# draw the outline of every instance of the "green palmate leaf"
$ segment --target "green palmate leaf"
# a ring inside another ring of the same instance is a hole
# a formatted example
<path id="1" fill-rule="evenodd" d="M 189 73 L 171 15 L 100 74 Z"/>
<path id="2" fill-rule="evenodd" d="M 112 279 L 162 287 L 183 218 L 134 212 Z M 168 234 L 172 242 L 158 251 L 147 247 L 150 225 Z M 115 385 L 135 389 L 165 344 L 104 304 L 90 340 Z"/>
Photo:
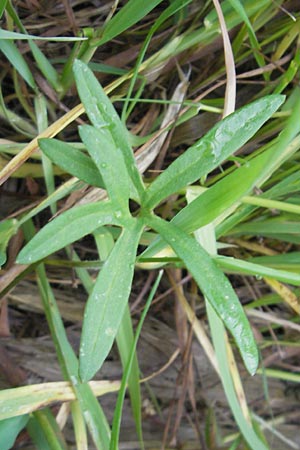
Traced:
<path id="1" fill-rule="evenodd" d="M 188 235 L 172 224 L 166 222 L 155 216 L 147 216 L 146 219 L 147 224 L 157 231 L 183 261 L 205 296 L 233 336 L 240 351 L 246 367 L 250 374 L 254 374 L 258 365 L 258 353 L 256 345 L 249 322 L 237 297 L 228 280 L 203 248 L 198 244 L 196 240 Z"/>
<path id="2" fill-rule="evenodd" d="M 104 184 L 101 176 L 97 168 L 91 158 L 69 144 L 63 142 L 56 139 L 39 139 L 39 145 L 44 154 L 57 165 L 67 172 L 91 185 L 104 188 Z"/>
<path id="3" fill-rule="evenodd" d="M 242 108 L 224 119 L 218 123 L 201 139 L 178 158 L 154 181 L 146 191 L 144 197 L 144 208 L 153 209 L 160 201 L 175 192 L 194 182 L 201 177 L 206 175 L 220 164 L 248 141 L 282 104 L 284 100 L 284 96 L 272 95 L 258 100 Z"/>
<path id="4" fill-rule="evenodd" d="M 143 227 L 143 223 L 139 220 L 131 219 L 127 226 L 122 232 L 112 251 L 106 261 L 98 277 L 93 290 L 88 300 L 84 316 L 82 335 L 80 349 L 80 366 L 79 370 L 81 379 L 85 381 L 91 378 L 101 366 L 110 350 L 118 330 L 129 295 L 131 287 L 138 244 Z"/>
<path id="5" fill-rule="evenodd" d="M 100 84 L 86 64 L 77 60 L 74 64 L 74 75 L 79 95 L 89 118 L 93 125 L 99 129 L 106 127 L 110 132 L 117 147 L 122 151 L 129 176 L 131 180 L 131 184 L 130 188 L 132 198 L 138 201 L 144 191 L 144 187 L 140 175 L 136 166 L 132 150 L 127 139 L 128 133 L 126 129 L 109 99 Z"/>
<path id="6" fill-rule="evenodd" d="M 128 203 L 130 195 L 130 180 L 121 150 L 117 148 L 108 129 L 106 128 L 97 129 L 87 125 L 79 128 L 79 133 L 82 140 L 86 146 L 88 151 L 102 176 L 105 186 L 111 200 L 122 207 L 123 210 L 128 211 Z"/>
<path id="7" fill-rule="evenodd" d="M 90 233 L 100 226 L 108 224 L 121 225 L 118 209 L 115 213 L 114 205 L 110 202 L 99 202 L 80 206 L 63 213 L 45 226 L 22 250 L 17 259 L 17 263 L 23 264 L 35 262 L 64 247 Z"/>
<path id="8" fill-rule="evenodd" d="M 29 415 L 23 415 L 21 416 L 15 417 L 0 421 L 0 434 L 1 450 L 8 450 L 12 448 L 19 433 L 26 425 L 29 419 Z"/>
<path id="9" fill-rule="evenodd" d="M 35 90 L 36 86 L 33 76 L 25 60 L 16 46 L 12 41 L 1 40 L 1 34 L 0 36 L 0 49 L 13 66 L 19 73 L 23 79 L 27 82 L 30 87 Z M 0 30 L 1 32 L 5 30 Z"/>

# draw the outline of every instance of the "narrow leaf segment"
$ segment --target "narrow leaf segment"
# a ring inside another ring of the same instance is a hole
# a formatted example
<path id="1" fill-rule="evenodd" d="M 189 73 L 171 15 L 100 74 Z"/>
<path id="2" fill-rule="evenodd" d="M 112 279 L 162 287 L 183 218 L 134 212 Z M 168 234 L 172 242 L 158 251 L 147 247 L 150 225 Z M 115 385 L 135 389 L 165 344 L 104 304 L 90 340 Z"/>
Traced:
<path id="1" fill-rule="evenodd" d="M 131 190 L 132 198 L 138 202 L 144 190 L 144 186 L 137 168 L 135 162 L 132 150 L 126 138 L 128 133 L 125 127 L 121 121 L 114 107 L 96 78 L 88 66 L 77 59 L 74 64 L 73 69 L 78 92 L 87 114 L 92 124 L 98 129 L 105 127 L 109 130 L 115 143 L 116 147 L 122 151 L 129 176 L 131 180 Z"/>
<path id="2" fill-rule="evenodd" d="M 74 148 L 69 144 L 53 138 L 51 139 L 45 138 L 43 139 L 39 139 L 39 146 L 43 153 L 53 162 L 67 172 L 90 185 L 103 188 L 104 184 L 97 168 L 91 158 L 78 149 Z"/>
<path id="3" fill-rule="evenodd" d="M 130 193 L 130 180 L 121 150 L 117 147 L 108 129 L 104 128 L 97 129 L 87 125 L 79 128 L 80 137 L 86 146 L 89 153 L 101 174 L 107 191 L 112 201 L 121 206 L 124 211 L 128 210 L 128 204 Z"/>
<path id="4" fill-rule="evenodd" d="M 285 97 L 278 95 L 270 95 L 252 103 L 231 114 L 217 124 L 201 139 L 173 162 L 150 186 L 145 192 L 144 203 L 145 208 L 152 209 L 161 201 L 165 198 L 206 175 L 220 164 L 248 141 L 273 114 L 280 106 L 283 102 Z"/>
<path id="5" fill-rule="evenodd" d="M 93 290 L 88 300 L 84 316 L 83 326 L 80 349 L 80 362 L 79 371 L 81 379 L 84 381 L 91 379 L 103 363 L 110 350 L 116 335 L 129 297 L 134 271 L 134 267 L 137 248 L 143 228 L 143 223 L 139 220 L 133 219 L 123 231 L 106 261 L 97 279 Z"/>
<path id="6" fill-rule="evenodd" d="M 20 264 L 32 263 L 44 258 L 54 252 L 89 234 L 99 227 L 108 224 L 121 225 L 113 206 L 110 202 L 98 202 L 73 208 L 59 216 L 49 223 L 41 230 L 37 234 L 22 250 L 19 255 L 16 262 Z"/>
<path id="7" fill-rule="evenodd" d="M 156 216 L 148 216 L 146 219 L 148 225 L 158 232 L 184 262 L 187 268 L 191 273 L 204 295 L 213 307 L 231 333 L 235 340 L 248 371 L 252 375 L 256 372 L 259 360 L 257 347 L 252 332 L 250 325 L 242 307 L 230 283 L 212 259 L 196 240 L 172 224 L 164 221 Z"/>

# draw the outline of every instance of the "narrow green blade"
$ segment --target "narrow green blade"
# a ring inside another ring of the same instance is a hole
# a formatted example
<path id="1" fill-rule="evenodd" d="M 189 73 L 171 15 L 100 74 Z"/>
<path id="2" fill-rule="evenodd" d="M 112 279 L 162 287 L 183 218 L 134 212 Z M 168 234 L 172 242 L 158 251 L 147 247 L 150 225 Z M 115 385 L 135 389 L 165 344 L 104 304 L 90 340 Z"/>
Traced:
<path id="1" fill-rule="evenodd" d="M 135 162 L 132 150 L 127 140 L 127 131 L 120 119 L 114 107 L 96 78 L 86 64 L 78 60 L 74 64 L 73 69 L 78 92 L 87 114 L 92 124 L 99 129 L 105 127 L 109 130 L 117 147 L 122 151 L 129 176 L 130 176 L 132 185 L 131 188 L 131 195 L 135 200 L 139 200 L 144 190 L 144 186 L 137 168 Z"/>
<path id="2" fill-rule="evenodd" d="M 284 97 L 279 95 L 271 95 L 258 100 L 244 107 L 230 115 L 218 123 L 201 139 L 173 162 L 150 186 L 145 192 L 144 201 L 144 208 L 153 209 L 160 201 L 177 191 L 194 182 L 211 171 L 219 165 L 249 140 L 280 106 L 284 102 Z"/>
<path id="3" fill-rule="evenodd" d="M 23 79 L 27 82 L 30 87 L 34 90 L 36 89 L 36 85 L 34 79 L 30 70 L 27 63 L 17 47 L 14 42 L 2 39 L 0 34 L 0 49 L 13 66 L 19 73 Z M 0 30 L 0 32 L 4 30 Z"/>
<path id="4" fill-rule="evenodd" d="M 103 34 L 99 41 L 96 45 L 103 45 L 104 43 L 109 41 L 136 23 L 144 17 L 163 0 L 151 0 L 151 3 L 144 0 L 128 0 L 125 4 L 120 10 L 107 24 L 104 29 Z"/>
<path id="5" fill-rule="evenodd" d="M 45 138 L 43 139 L 39 139 L 39 147 L 47 157 L 57 165 L 67 172 L 91 185 L 104 188 L 104 184 L 101 176 L 97 168 L 91 158 L 79 150 L 72 147 L 71 145 L 56 139 L 49 139 Z"/>
<path id="6" fill-rule="evenodd" d="M 136 257 L 136 252 L 143 226 L 143 222 L 133 219 L 122 232 L 112 251 L 106 261 L 97 279 L 93 290 L 88 300 L 84 316 L 80 350 L 80 359 L 79 372 L 82 380 L 86 381 L 93 377 L 96 372 L 101 366 L 110 350 L 118 330 L 130 292 L 134 271 L 134 265 Z"/>
<path id="7" fill-rule="evenodd" d="M 21 251 L 17 259 L 17 263 L 22 264 L 32 263 L 41 259 L 90 233 L 100 226 L 108 224 L 120 225 L 120 221 L 116 216 L 113 205 L 109 202 L 98 202 L 77 207 L 63 213 L 45 226 Z"/>
<path id="8" fill-rule="evenodd" d="M 0 421 L 0 434 L 1 450 L 10 450 L 14 445 L 16 439 L 19 433 L 26 425 L 29 419 L 29 415 L 24 415 L 20 416 L 14 417 Z"/>
<path id="9" fill-rule="evenodd" d="M 252 376 L 256 372 L 258 364 L 258 350 L 252 332 L 250 325 L 242 307 L 231 285 L 228 280 L 203 248 L 198 244 L 196 240 L 182 231 L 172 224 L 164 221 L 156 216 L 150 216 L 146 218 L 147 224 L 160 234 L 167 243 L 173 248 L 177 255 L 181 258 L 192 275 L 205 296 L 233 336 L 239 349 L 247 369 Z"/>
<path id="10" fill-rule="evenodd" d="M 120 206 L 124 211 L 128 211 L 128 205 L 130 193 L 130 180 L 125 163 L 123 155 L 119 148 L 117 148 L 108 129 L 104 128 L 98 129 L 87 125 L 79 128 L 79 134 L 95 164 L 101 174 L 107 191 L 111 200 Z"/>

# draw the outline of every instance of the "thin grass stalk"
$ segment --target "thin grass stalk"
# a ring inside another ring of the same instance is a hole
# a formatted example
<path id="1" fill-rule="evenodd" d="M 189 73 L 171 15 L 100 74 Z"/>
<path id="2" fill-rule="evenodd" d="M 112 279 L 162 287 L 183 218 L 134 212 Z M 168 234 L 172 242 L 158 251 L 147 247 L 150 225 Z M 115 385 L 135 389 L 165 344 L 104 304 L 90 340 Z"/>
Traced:
<path id="1" fill-rule="evenodd" d="M 82 410 L 84 416 L 97 449 L 100 450 L 108 450 L 110 435 L 109 427 L 105 416 L 95 396 L 87 383 L 81 383 L 78 374 L 78 361 L 71 346 L 67 338 L 62 320 L 54 297 L 45 272 L 44 265 L 40 264 L 37 268 L 38 284 L 41 294 L 44 310 L 51 333 L 52 338 L 56 348 L 58 358 L 63 375 L 65 379 L 71 382 Z M 31 239 L 34 233 L 34 228 L 30 220 L 23 225 L 24 234 L 27 240 Z"/>

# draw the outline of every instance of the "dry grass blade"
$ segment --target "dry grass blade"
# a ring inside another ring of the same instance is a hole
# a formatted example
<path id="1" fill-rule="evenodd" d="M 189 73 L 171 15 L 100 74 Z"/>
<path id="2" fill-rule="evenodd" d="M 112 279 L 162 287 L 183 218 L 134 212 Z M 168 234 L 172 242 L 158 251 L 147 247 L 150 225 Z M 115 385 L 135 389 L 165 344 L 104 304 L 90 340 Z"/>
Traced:
<path id="1" fill-rule="evenodd" d="M 0 185 L 4 183 L 29 157 L 36 151 L 38 150 L 38 139 L 43 138 L 50 138 L 55 136 L 61 131 L 68 125 L 78 118 L 84 111 L 83 106 L 79 104 L 66 114 L 51 125 L 44 131 L 35 138 L 19 153 L 4 167 L 0 174 Z"/>
<path id="2" fill-rule="evenodd" d="M 224 104 L 223 117 L 225 117 L 235 111 L 236 93 L 236 75 L 234 58 L 230 42 L 229 36 L 224 17 L 220 4 L 218 0 L 213 0 L 213 2 L 217 12 L 220 24 L 224 47 L 225 61 L 227 79 L 226 84 L 226 88 Z"/>
<path id="3" fill-rule="evenodd" d="M 38 409 L 52 404 L 56 402 L 67 402 L 76 400 L 76 396 L 70 382 L 54 382 L 31 385 L 2 391 L 0 397 L 0 420 L 7 418 L 32 412 Z M 94 394 L 99 397 L 110 392 L 115 392 L 119 390 L 120 386 L 120 381 L 91 381 L 89 384 Z"/>
<path id="4" fill-rule="evenodd" d="M 300 305 L 299 300 L 297 296 L 293 291 L 283 284 L 276 280 L 268 278 L 264 278 L 267 284 L 276 292 L 277 292 L 287 305 L 299 315 L 300 313 Z"/>
<path id="5" fill-rule="evenodd" d="M 173 288 L 180 303 L 189 321 L 194 332 L 196 337 L 203 348 L 216 372 L 219 373 L 219 370 L 214 350 L 210 341 L 206 333 L 203 325 L 194 312 L 188 303 L 186 299 L 178 285 L 171 277 L 170 280 Z"/>

